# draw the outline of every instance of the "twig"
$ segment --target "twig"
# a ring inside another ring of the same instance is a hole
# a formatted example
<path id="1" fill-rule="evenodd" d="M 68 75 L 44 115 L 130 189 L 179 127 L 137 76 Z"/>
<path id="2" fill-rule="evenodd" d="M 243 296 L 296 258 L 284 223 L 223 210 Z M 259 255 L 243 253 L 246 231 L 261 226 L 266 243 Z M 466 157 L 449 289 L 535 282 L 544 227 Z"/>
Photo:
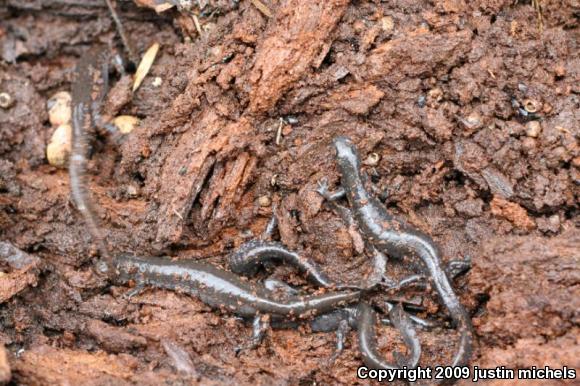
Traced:
<path id="1" fill-rule="evenodd" d="M 541 7 L 540 0 L 532 0 L 532 2 L 533 6 L 537 13 L 538 23 L 538 27 L 541 34 L 543 31 L 543 16 Z"/>
<path id="2" fill-rule="evenodd" d="M 198 18 L 196 14 L 192 15 L 192 18 L 197 31 L 200 37 L 202 36 L 202 31 L 200 23 Z"/>
<path id="3" fill-rule="evenodd" d="M 137 57 L 134 50 L 133 50 L 129 40 L 126 34 L 121 21 L 119 17 L 112 4 L 111 0 L 106 0 L 107 5 L 109 9 L 111 15 L 116 25 L 117 30 L 121 38 L 123 44 L 128 54 L 130 59 L 133 63 L 137 63 Z"/>
<path id="4" fill-rule="evenodd" d="M 258 0 L 251 0 L 252 4 L 262 13 L 269 18 L 272 18 L 272 13 L 268 7 L 260 1 Z"/>

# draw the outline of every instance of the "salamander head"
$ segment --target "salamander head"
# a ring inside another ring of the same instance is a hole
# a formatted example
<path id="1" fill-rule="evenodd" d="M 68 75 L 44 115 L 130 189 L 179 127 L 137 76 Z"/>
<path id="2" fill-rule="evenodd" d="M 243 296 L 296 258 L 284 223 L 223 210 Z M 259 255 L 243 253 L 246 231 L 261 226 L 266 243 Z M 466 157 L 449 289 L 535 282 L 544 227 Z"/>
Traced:
<path id="1" fill-rule="evenodd" d="M 337 152 L 337 160 L 343 174 L 347 172 L 354 175 L 357 175 L 360 168 L 360 162 L 356 148 L 352 141 L 348 137 L 339 136 L 332 141 Z"/>
<path id="2" fill-rule="evenodd" d="M 134 278 L 138 272 L 140 267 L 140 258 L 124 254 L 123 254 L 113 256 L 110 262 L 102 261 L 96 264 L 96 269 L 99 274 L 108 276 L 111 281 L 116 284 L 125 284 Z"/>
<path id="3" fill-rule="evenodd" d="M 94 263 L 93 269 L 95 274 L 102 279 L 104 279 L 111 283 L 118 284 L 123 284 L 120 279 L 119 271 L 119 267 L 120 261 L 117 257 L 113 257 L 110 261 L 108 258 L 102 258 L 98 260 Z"/>

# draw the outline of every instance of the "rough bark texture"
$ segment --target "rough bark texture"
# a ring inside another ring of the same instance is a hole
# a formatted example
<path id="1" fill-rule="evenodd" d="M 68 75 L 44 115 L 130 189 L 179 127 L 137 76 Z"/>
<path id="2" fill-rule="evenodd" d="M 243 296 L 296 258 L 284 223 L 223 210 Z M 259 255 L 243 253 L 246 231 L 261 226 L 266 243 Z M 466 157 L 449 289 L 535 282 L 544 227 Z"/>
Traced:
<path id="1" fill-rule="evenodd" d="M 192 14 L 181 13 L 174 7 L 158 14 L 150 9 L 163 2 L 143 0 L 137 3 L 118 1 L 117 7 L 136 50 L 142 54 L 153 42 L 161 43 L 161 51 L 143 85 L 131 96 L 128 77 L 112 77 L 116 87 L 103 111 L 139 116 L 142 123 L 119 144 L 102 133 L 91 140 L 90 190 L 98 205 L 99 220 L 112 253 L 165 254 L 181 259 L 204 259 L 223 267 L 230 251 L 263 231 L 274 210 L 278 216 L 280 241 L 313 257 L 333 279 L 356 281 L 370 269 L 359 234 L 346 226 L 314 190 L 325 175 L 334 187 L 339 181 L 330 139 L 347 134 L 357 145 L 365 162 L 364 169 L 388 208 L 435 238 L 446 259 L 470 258 L 474 268 L 454 285 L 473 318 L 479 342 L 471 363 L 486 367 L 579 367 L 579 284 L 580 108 L 580 60 L 577 1 L 540 1 L 543 24 L 540 30 L 537 9 L 525 1 L 351 1 L 260 0 L 274 15 L 269 19 L 250 1 L 193 1 L 201 32 L 199 36 Z M 260 348 L 236 356 L 234 349 L 248 341 L 250 328 L 232 315 L 211 310 L 196 299 L 166 291 L 151 290 L 127 299 L 124 286 L 104 289 L 89 267 L 98 255 L 81 218 L 70 201 L 68 172 L 48 166 L 44 153 L 51 134 L 45 103 L 56 91 L 70 90 L 73 69 L 81 54 L 91 48 L 110 49 L 120 44 L 104 1 L 0 1 L 0 92 L 8 93 L 15 103 L 0 110 L 0 240 L 6 247 L 0 255 L 0 383 L 10 377 L 17 384 L 177 384 L 186 382 L 257 384 L 353 384 L 361 360 L 354 333 L 348 336 L 346 350 L 332 366 L 326 362 L 334 350 L 334 334 L 311 333 L 307 328 L 271 331 Z M 449 363 L 455 345 L 451 330 L 420 331 L 423 366 Z M 396 332 L 386 326 L 379 331 L 379 347 L 387 359 L 403 346 Z M 305 278 L 285 266 L 272 269 L 273 276 L 298 286 Z M 443 317 L 435 296 L 421 295 L 427 315 Z M 28 256 L 28 265 L 12 266 L 7 256 Z M 388 273 L 396 277 L 412 270 L 391 263 Z"/>

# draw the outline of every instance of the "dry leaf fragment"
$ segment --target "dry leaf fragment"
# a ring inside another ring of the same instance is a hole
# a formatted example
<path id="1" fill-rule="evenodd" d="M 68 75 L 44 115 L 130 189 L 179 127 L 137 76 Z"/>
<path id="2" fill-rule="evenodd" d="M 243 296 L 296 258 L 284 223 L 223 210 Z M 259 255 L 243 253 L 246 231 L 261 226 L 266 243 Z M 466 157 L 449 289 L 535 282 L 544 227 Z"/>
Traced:
<path id="1" fill-rule="evenodd" d="M 136 71 L 134 81 L 133 88 L 133 92 L 135 92 L 141 84 L 144 79 L 148 73 L 155 59 L 159 49 L 159 43 L 154 43 L 145 53 Z"/>
<path id="2" fill-rule="evenodd" d="M 251 1 L 258 10 L 266 16 L 270 18 L 273 16 L 269 8 L 259 0 L 251 0 Z"/>

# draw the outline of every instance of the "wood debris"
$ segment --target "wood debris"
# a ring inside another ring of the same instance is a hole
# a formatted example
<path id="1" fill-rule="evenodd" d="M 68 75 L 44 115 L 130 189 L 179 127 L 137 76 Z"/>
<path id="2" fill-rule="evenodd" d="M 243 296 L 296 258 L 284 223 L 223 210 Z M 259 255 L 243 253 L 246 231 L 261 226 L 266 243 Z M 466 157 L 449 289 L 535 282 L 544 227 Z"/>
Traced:
<path id="1" fill-rule="evenodd" d="M 135 74 L 133 86 L 132 91 L 135 92 L 141 84 L 148 73 L 155 59 L 159 49 L 159 43 L 155 43 L 150 46 L 143 56 L 142 60 L 139 64 Z"/>
<path id="2" fill-rule="evenodd" d="M 273 15 L 269 8 L 259 0 L 251 0 L 252 4 L 263 14 L 269 18 L 271 18 L 274 16 Z"/>

